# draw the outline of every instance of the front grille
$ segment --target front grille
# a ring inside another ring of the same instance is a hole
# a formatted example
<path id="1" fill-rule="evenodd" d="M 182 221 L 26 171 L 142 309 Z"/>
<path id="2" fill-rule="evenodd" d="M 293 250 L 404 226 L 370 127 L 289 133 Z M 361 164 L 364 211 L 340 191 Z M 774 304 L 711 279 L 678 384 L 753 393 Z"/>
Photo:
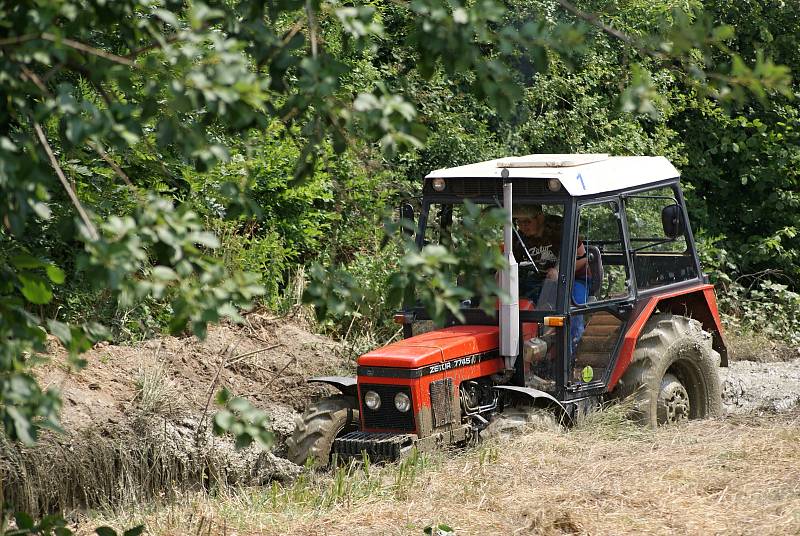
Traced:
<path id="1" fill-rule="evenodd" d="M 444 193 L 466 198 L 485 197 L 497 197 L 502 200 L 503 192 L 503 179 L 465 178 L 463 179 L 447 179 Z M 513 181 L 514 196 L 536 196 L 550 194 L 546 187 L 545 179 L 518 179 Z M 424 194 L 437 194 L 433 189 L 430 180 L 426 180 L 424 186 Z"/>
<path id="2" fill-rule="evenodd" d="M 452 378 L 446 378 L 435 381 L 430 384 L 430 393 L 433 423 L 433 427 L 439 427 L 450 423 L 454 421 L 453 410 L 453 385 Z"/>
<path id="3" fill-rule="evenodd" d="M 362 411 L 364 422 L 366 428 L 406 431 L 415 431 L 413 412 L 413 398 L 412 402 L 412 409 L 405 413 L 398 411 L 394 404 L 394 397 L 399 392 L 404 392 L 411 398 L 410 388 L 406 386 L 373 384 L 359 385 L 361 401 L 366 392 L 370 390 L 375 391 L 381 397 L 381 406 L 376 410 L 372 410 L 362 404 Z"/>
<path id="4" fill-rule="evenodd" d="M 335 439 L 333 451 L 343 461 L 353 458 L 360 458 L 365 452 L 372 461 L 394 461 L 400 458 L 413 444 L 416 436 L 409 434 L 381 433 L 374 433 L 354 431 Z"/>

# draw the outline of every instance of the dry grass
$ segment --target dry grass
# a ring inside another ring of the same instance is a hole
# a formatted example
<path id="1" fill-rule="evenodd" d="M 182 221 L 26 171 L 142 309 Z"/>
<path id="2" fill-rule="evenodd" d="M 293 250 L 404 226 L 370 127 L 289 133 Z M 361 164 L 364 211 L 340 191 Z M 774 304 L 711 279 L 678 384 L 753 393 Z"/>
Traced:
<path id="1" fill-rule="evenodd" d="M 136 393 L 134 401 L 142 413 L 146 415 L 155 415 L 168 417 L 180 414 L 181 409 L 178 403 L 179 395 L 177 388 L 174 383 L 169 379 L 164 362 L 157 359 L 157 357 L 143 364 L 140 368 L 134 383 Z"/>
<path id="2" fill-rule="evenodd" d="M 329 475 L 308 475 L 292 485 L 230 491 L 211 496 L 200 493 L 182 495 L 178 501 L 114 515 L 111 519 L 91 518 L 85 527 L 108 521 L 120 527 L 144 521 L 152 534 L 238 534 L 349 535 L 402 534 L 421 535 L 424 526 L 442 522 L 452 526 L 458 535 L 487 534 L 800 534 L 800 413 L 705 421 L 651 431 L 631 427 L 613 408 L 566 433 L 532 432 L 515 438 L 484 443 L 481 447 L 454 455 L 437 455 L 430 459 L 418 458 L 383 468 L 352 468 Z"/>
<path id="3" fill-rule="evenodd" d="M 282 477 L 271 456 L 253 448 L 236 452 L 231 439 L 212 437 L 209 425 L 201 427 L 202 433 L 197 433 L 197 421 L 186 420 L 181 424 L 153 416 L 138 415 L 134 428 L 94 428 L 62 435 L 53 433 L 43 434 L 35 448 L 26 448 L 9 442 L 0 433 L 0 479 L 7 504 L 12 511 L 22 510 L 34 515 L 88 508 L 115 508 L 122 504 L 140 504 L 157 498 L 168 499 L 179 498 L 178 490 L 202 490 L 208 488 L 225 488 L 243 483 L 258 484 L 267 482 L 276 475 Z"/>
<path id="4" fill-rule="evenodd" d="M 742 326 L 734 320 L 729 320 L 725 325 L 725 336 L 730 361 L 750 361 L 767 363 L 789 361 L 800 357 L 800 350 L 780 340 L 772 339 L 761 333 L 755 332 Z"/>

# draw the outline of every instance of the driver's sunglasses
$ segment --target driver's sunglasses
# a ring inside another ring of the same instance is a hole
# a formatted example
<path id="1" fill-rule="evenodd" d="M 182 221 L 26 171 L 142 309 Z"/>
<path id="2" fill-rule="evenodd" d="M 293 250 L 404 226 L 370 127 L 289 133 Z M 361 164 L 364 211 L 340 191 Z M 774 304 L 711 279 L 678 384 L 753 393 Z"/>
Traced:
<path id="1" fill-rule="evenodd" d="M 523 225 L 527 225 L 531 224 L 535 222 L 535 219 L 526 217 L 524 218 L 517 218 L 517 223 Z"/>

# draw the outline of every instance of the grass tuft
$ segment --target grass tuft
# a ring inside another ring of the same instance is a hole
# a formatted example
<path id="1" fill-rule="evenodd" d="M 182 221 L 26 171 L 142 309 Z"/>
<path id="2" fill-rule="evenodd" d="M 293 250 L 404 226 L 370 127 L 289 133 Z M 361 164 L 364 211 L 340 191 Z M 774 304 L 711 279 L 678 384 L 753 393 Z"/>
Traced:
<path id="1" fill-rule="evenodd" d="M 142 412 L 147 415 L 174 416 L 181 412 L 178 404 L 177 389 L 174 383 L 168 378 L 164 362 L 154 359 L 152 363 L 144 364 L 140 369 L 134 383 L 136 394 L 134 401 Z"/>

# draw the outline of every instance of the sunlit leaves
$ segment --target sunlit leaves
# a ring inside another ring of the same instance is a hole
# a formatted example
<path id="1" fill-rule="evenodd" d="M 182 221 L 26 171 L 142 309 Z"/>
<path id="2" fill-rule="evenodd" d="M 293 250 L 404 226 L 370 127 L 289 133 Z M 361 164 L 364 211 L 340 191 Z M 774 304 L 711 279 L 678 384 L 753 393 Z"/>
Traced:
<path id="1" fill-rule="evenodd" d="M 449 314 L 462 322 L 461 302 L 467 299 L 479 304 L 488 314 L 493 314 L 497 299 L 502 296 L 502 290 L 498 284 L 497 273 L 506 266 L 500 243 L 500 232 L 502 228 L 504 211 L 498 208 L 483 209 L 467 201 L 463 207 L 463 213 L 447 244 L 427 244 L 419 252 L 413 247 L 402 257 L 399 270 L 392 276 L 390 301 L 398 306 L 411 305 L 417 300 L 429 313 L 435 322 L 442 325 Z"/>
<path id="2" fill-rule="evenodd" d="M 244 398 L 232 396 L 228 390 L 223 388 L 217 395 L 217 404 L 222 407 L 215 415 L 213 419 L 213 430 L 216 435 L 232 434 L 235 439 L 235 444 L 237 449 L 245 448 L 253 444 L 265 450 L 270 448 L 274 440 L 273 436 L 269 429 L 268 419 L 265 412 L 254 407 Z"/>
<path id="3" fill-rule="evenodd" d="M 411 147 L 420 148 L 425 136 L 425 129 L 415 121 L 417 113 L 413 105 L 398 95 L 385 95 L 377 96 L 370 93 L 359 93 L 353 103 L 353 113 L 345 110 L 342 115 L 352 123 L 357 123 L 358 127 L 378 140 L 383 150 L 389 155 L 393 155 L 402 149 Z"/>
<path id="4" fill-rule="evenodd" d="M 658 118 L 660 109 L 663 106 L 664 98 L 660 93 L 653 80 L 650 72 L 639 64 L 634 64 L 631 69 L 631 80 L 628 86 L 620 96 L 621 108 L 626 112 L 646 114 L 654 118 Z"/>
<path id="5" fill-rule="evenodd" d="M 0 415 L 5 433 L 13 440 L 17 440 L 30 446 L 36 442 L 39 429 L 44 428 L 59 430 L 58 417 L 61 407 L 61 398 L 57 390 L 53 388 L 43 391 L 31 374 L 21 371 L 22 367 L 17 365 L 16 370 L 7 372 L 0 377 L 0 398 L 5 402 L 0 408 Z M 7 352 L 3 352 L 4 357 L 8 356 Z"/>
<path id="6" fill-rule="evenodd" d="M 335 8 L 335 13 L 342 25 L 342 29 L 354 39 L 359 40 L 369 36 L 382 37 L 384 33 L 383 25 L 375 18 L 376 11 L 374 7 L 370 6 L 364 6 L 352 7 L 348 6 Z"/>
<path id="7" fill-rule="evenodd" d="M 340 318 L 348 312 L 357 310 L 365 301 L 367 297 L 364 290 L 357 280 L 350 274 L 343 270 L 335 269 L 326 269 L 316 263 L 311 266 L 309 273 L 310 278 L 303 295 L 303 302 L 313 305 L 318 320 L 324 320 L 330 318 Z"/>
<path id="8" fill-rule="evenodd" d="M 239 319 L 237 307 L 246 307 L 263 292 L 256 275 L 239 272 L 229 274 L 219 262 L 208 253 L 219 246 L 218 238 L 204 230 L 201 222 L 195 213 L 184 207 L 175 207 L 166 199 L 152 197 L 131 216 L 110 218 L 102 227 L 102 238 L 95 241 L 87 240 L 86 247 L 87 254 L 82 261 L 82 266 L 99 285 L 113 289 L 122 305 L 130 306 L 147 297 L 170 300 L 172 317 L 169 327 L 174 334 L 188 328 L 201 339 L 206 333 L 207 325 L 223 318 Z"/>
<path id="9" fill-rule="evenodd" d="M 504 211 L 497 208 L 482 209 L 467 200 L 458 225 L 447 244 L 427 244 L 419 251 L 411 241 L 405 244 L 406 251 L 400 259 L 398 267 L 389 279 L 386 303 L 390 307 L 412 306 L 416 304 L 423 306 L 434 321 L 441 325 L 450 317 L 463 321 L 462 301 L 475 300 L 488 314 L 493 314 L 497 298 L 503 295 L 495 275 L 506 266 L 500 245 L 500 232 L 502 228 Z M 352 275 L 344 270 L 335 268 L 327 270 L 316 264 L 312 267 L 310 282 L 302 299 L 314 306 L 318 319 L 339 318 L 357 309 L 370 298 Z M 393 235 L 402 228 L 407 229 L 408 221 L 387 225 L 387 233 Z"/>

